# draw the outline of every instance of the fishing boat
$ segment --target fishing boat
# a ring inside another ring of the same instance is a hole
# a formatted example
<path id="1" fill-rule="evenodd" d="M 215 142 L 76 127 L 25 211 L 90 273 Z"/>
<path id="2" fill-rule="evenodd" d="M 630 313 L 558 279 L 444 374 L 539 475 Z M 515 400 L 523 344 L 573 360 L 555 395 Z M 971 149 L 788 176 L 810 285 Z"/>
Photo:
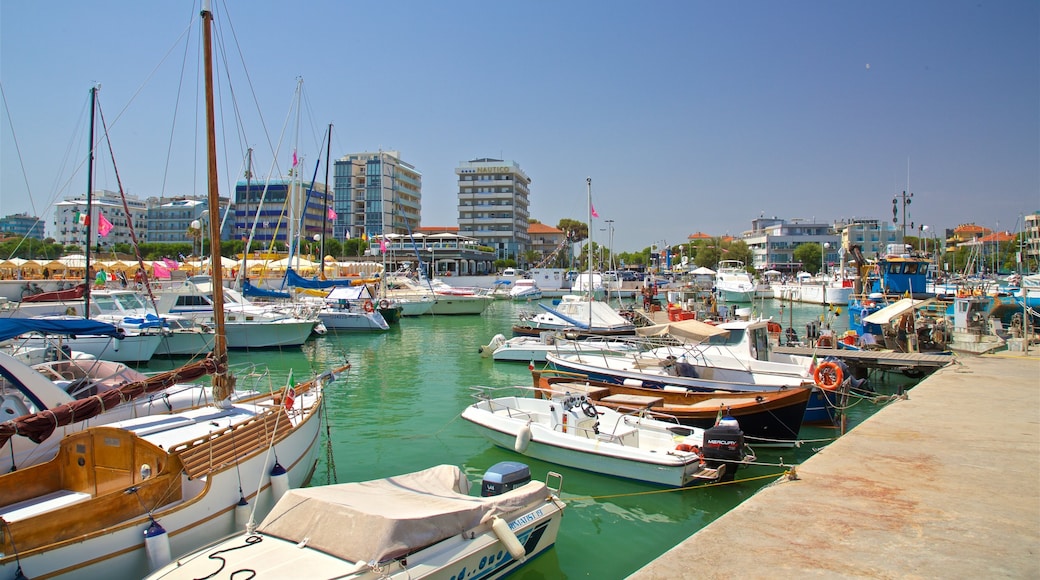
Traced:
<path id="1" fill-rule="evenodd" d="M 746 270 L 742 261 L 736 260 L 721 260 L 717 266 L 715 281 L 716 291 L 722 300 L 729 303 L 735 303 L 752 302 L 755 296 L 756 286 L 751 276 Z"/>
<path id="2" fill-rule="evenodd" d="M 166 415 L 140 417 L 85 429 L 62 438 L 54 460 L 0 475 L 0 518 L 4 523 L 0 542 L 0 577 L 138 578 L 184 554 L 263 518 L 288 488 L 305 485 L 317 463 L 323 406 L 323 387 L 349 364 L 295 385 L 291 372 L 286 385 L 273 385 L 257 398 L 232 402 L 237 378 L 229 373 L 221 278 L 219 220 L 211 220 L 209 235 L 213 274 L 215 347 L 211 355 L 196 365 L 213 378 L 212 405 Z M 54 429 L 143 392 L 148 385 L 136 382 L 98 396 L 67 403 L 61 408 L 18 417 L 0 425 L 0 445 L 12 437 L 43 436 Z M 209 209 L 214 216 L 218 209 L 218 184 L 213 103 L 212 11 L 205 1 L 201 13 L 205 71 Z M 97 88 L 92 89 L 92 108 Z"/>
<path id="3" fill-rule="evenodd" d="M 667 385 L 662 388 L 641 387 L 631 380 L 621 384 L 590 380 L 587 376 L 532 369 L 533 385 L 543 396 L 554 396 L 566 393 L 583 393 L 597 405 L 609 407 L 622 412 L 641 411 L 652 418 L 677 421 L 681 424 L 706 429 L 715 425 L 721 416 L 728 415 L 737 420 L 746 438 L 756 446 L 771 447 L 793 447 L 797 442 L 812 389 L 803 387 L 751 393 L 693 391 L 681 386 Z"/>
<path id="4" fill-rule="evenodd" d="M 669 487 L 677 487 L 733 479 L 737 467 L 753 460 L 754 456 L 746 446 L 739 425 L 731 418 L 708 430 L 652 418 L 638 411 L 626 413 L 601 405 L 580 393 L 566 393 L 545 398 L 530 396 L 533 389 L 518 387 L 511 389 L 474 387 L 475 401 L 460 414 L 493 444 L 536 459 L 596 473 Z"/>
<path id="5" fill-rule="evenodd" d="M 545 482 L 531 481 L 529 466 L 515 462 L 500 462 L 485 472 L 478 496 L 472 494 L 467 476 L 455 465 L 440 465 L 424 470 L 376 480 L 289 490 L 255 531 L 238 534 L 177 559 L 148 578 L 154 579 L 205 578 L 223 571 L 249 570 L 252 578 L 278 579 L 305 576 L 315 578 L 374 579 L 465 578 L 495 579 L 513 573 L 525 563 L 555 545 L 565 506 L 559 497 L 563 477 L 550 471 Z"/>

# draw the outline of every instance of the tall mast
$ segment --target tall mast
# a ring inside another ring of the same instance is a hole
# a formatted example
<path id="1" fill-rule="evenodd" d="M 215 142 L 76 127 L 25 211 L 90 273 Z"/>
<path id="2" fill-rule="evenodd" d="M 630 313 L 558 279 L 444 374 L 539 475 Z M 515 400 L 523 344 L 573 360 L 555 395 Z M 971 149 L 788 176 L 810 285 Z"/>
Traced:
<path id="1" fill-rule="evenodd" d="M 592 224 L 592 215 L 591 186 L 591 177 L 587 177 L 587 187 L 588 235 L 588 282 L 586 290 L 588 294 L 589 312 L 589 329 L 592 330 L 592 316 L 593 286 L 593 260 L 592 233 L 593 229 Z"/>
<path id="2" fill-rule="evenodd" d="M 319 262 L 319 277 L 325 280 L 324 269 L 324 255 L 325 239 L 327 235 L 327 220 L 329 212 L 329 208 L 328 203 L 330 191 L 329 178 L 329 167 L 331 151 L 331 134 L 333 125 L 331 122 L 328 127 L 328 134 L 325 170 L 325 192 L 324 197 L 325 203 L 322 218 L 322 224 L 318 258 Z M 333 189 L 333 197 L 334 195 L 334 187 Z"/>
<path id="3" fill-rule="evenodd" d="M 87 175 L 86 212 L 87 218 L 86 229 L 85 258 L 85 268 L 86 288 L 84 294 L 84 318 L 90 318 L 90 294 L 93 281 L 90 272 L 90 259 L 92 240 L 92 198 L 94 155 L 94 136 L 96 101 L 98 86 L 96 85 L 90 88 L 91 106 L 89 129 Z"/>
<path id="4" fill-rule="evenodd" d="M 227 347 L 224 314 L 224 299 L 221 262 L 220 235 L 220 220 L 213 218 L 219 215 L 219 202 L 214 110 L 212 40 L 212 13 L 209 0 L 203 0 L 201 16 L 203 24 L 204 58 L 208 175 L 208 205 L 210 213 L 209 227 L 212 277 L 213 317 L 215 324 L 214 354 L 220 371 L 213 376 L 213 394 L 215 402 L 222 403 L 230 398 L 233 386 L 227 371 Z"/>

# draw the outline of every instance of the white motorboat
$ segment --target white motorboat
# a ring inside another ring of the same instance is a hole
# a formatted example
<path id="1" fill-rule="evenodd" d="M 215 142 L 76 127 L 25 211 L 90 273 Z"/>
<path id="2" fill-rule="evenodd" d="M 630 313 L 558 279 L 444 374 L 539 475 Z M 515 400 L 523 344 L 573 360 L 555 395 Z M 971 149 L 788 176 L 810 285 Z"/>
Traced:
<path id="1" fill-rule="evenodd" d="M 517 301 L 538 300 L 542 298 L 543 292 L 538 286 L 535 280 L 526 278 L 520 278 L 515 280 L 513 285 L 509 292 L 510 299 Z"/>
<path id="2" fill-rule="evenodd" d="M 482 314 L 494 299 L 487 291 L 475 291 L 468 289 L 456 289 L 442 283 L 430 282 L 425 286 L 419 282 L 408 277 L 395 275 L 386 279 L 386 297 L 392 301 L 396 301 L 405 306 L 405 302 L 414 304 L 420 308 L 425 304 L 427 314 Z M 407 309 L 401 315 L 410 315 Z"/>
<path id="3" fill-rule="evenodd" d="M 318 311 L 318 317 L 328 330 L 349 331 L 384 331 L 389 329 L 389 325 L 379 311 L 366 285 L 358 286 L 344 286 L 334 287 L 322 301 L 321 307 Z M 385 305 L 389 308 L 389 302 L 385 300 Z"/>
<path id="4" fill-rule="evenodd" d="M 794 281 L 784 282 L 772 282 L 772 297 L 780 300 L 829 305 L 847 305 L 854 290 L 853 280 L 848 278 L 822 277 L 815 277 L 805 272 L 799 272 Z"/>
<path id="5" fill-rule="evenodd" d="M 153 357 L 160 344 L 162 337 L 162 333 L 150 332 L 143 333 L 115 326 L 102 321 L 93 321 L 72 315 L 46 316 L 45 317 L 4 319 L 4 322 L 24 326 L 26 334 L 17 341 L 22 348 L 44 348 L 57 342 L 73 350 L 87 354 L 95 358 L 117 362 L 145 362 Z M 64 329 L 82 322 L 96 322 L 99 328 L 98 333 L 86 331 L 77 333 Z"/>
<path id="6" fill-rule="evenodd" d="M 296 577 L 329 578 L 411 580 L 421 578 L 499 578 L 516 571 L 523 563 L 554 546 L 565 507 L 559 497 L 562 477 L 550 471 L 549 477 L 557 486 L 531 481 L 527 465 L 504 461 L 490 468 L 481 483 L 481 497 L 470 495 L 470 483 L 458 466 L 442 465 L 417 472 L 377 480 L 289 490 L 255 531 L 236 535 L 175 560 L 148 578 L 162 579 L 211 577 L 221 570 L 250 570 L 253 579 Z"/>
<path id="7" fill-rule="evenodd" d="M 719 262 L 715 280 L 716 291 L 722 300 L 729 303 L 738 302 L 752 302 L 756 292 L 756 285 L 751 276 L 744 268 L 744 263 L 738 260 L 723 260 Z"/>
<path id="8" fill-rule="evenodd" d="M 568 353 L 581 352 L 591 354 L 607 351 L 613 352 L 622 351 L 638 352 L 639 347 L 631 342 L 610 340 L 606 337 L 591 337 L 580 340 L 566 338 L 566 334 L 555 331 L 544 331 L 538 336 L 518 336 L 507 339 L 501 334 L 495 335 L 488 344 L 480 347 L 479 352 L 484 357 L 490 357 L 497 361 L 532 362 L 545 362 L 547 352 Z"/>
<path id="9" fill-rule="evenodd" d="M 496 445 L 536 459 L 597 473 L 661 485 L 678 487 L 733 478 L 737 467 L 753 459 L 753 454 L 746 451 L 743 434 L 733 418 L 708 430 L 650 418 L 641 412 L 654 403 L 651 398 L 628 395 L 614 395 L 603 400 L 630 403 L 636 411 L 624 413 L 596 404 L 583 393 L 567 393 L 546 398 L 500 394 L 500 389 L 477 387 L 475 391 L 476 402 L 466 407 L 461 416 L 476 426 L 480 433 Z M 514 387 L 526 393 L 530 389 Z"/>
<path id="10" fill-rule="evenodd" d="M 518 324 L 513 327 L 514 334 L 523 334 L 536 335 L 546 330 L 562 331 L 571 330 L 589 334 L 610 335 L 633 335 L 635 331 L 635 324 L 623 316 L 608 303 L 573 294 L 563 295 L 560 302 L 552 307 L 542 303 L 537 303 L 543 311 L 534 314 L 522 313 Z"/>

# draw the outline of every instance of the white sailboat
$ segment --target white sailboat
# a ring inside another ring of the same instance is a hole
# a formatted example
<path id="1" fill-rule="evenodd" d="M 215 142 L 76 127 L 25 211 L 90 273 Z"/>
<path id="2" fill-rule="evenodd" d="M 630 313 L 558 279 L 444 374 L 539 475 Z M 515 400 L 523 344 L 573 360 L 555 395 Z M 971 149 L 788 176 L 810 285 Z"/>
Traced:
<path id="1" fill-rule="evenodd" d="M 224 324 L 218 220 L 211 220 L 209 236 L 213 263 L 215 342 L 213 354 L 202 363 L 213 376 L 213 405 L 170 415 L 145 417 L 89 428 L 63 438 L 56 459 L 0 476 L 0 517 L 4 523 L 0 543 L 0 577 L 140 578 L 154 568 L 263 517 L 288 487 L 299 487 L 308 480 L 317 460 L 319 428 L 323 411 L 323 385 L 334 377 L 331 372 L 297 385 L 280 386 L 253 400 L 231 402 L 235 379 L 228 370 L 226 332 Z M 217 164 L 213 110 L 212 12 L 206 1 L 201 12 L 205 57 L 208 201 L 213 214 L 218 206 Z M 7 438 L 53 428 L 58 416 L 70 421 L 88 408 L 78 401 L 55 411 L 20 417 L 3 424 L 0 437 Z M 131 387 L 142 391 L 145 385 L 131 384 L 114 391 L 113 400 L 121 400 Z M 98 407 L 94 397 L 86 402 Z"/>

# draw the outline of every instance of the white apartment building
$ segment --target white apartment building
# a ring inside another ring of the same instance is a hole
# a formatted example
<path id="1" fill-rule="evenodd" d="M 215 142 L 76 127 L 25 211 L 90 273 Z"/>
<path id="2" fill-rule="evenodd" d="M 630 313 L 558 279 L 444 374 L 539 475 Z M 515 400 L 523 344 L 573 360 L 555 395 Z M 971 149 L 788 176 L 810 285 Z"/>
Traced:
<path id="1" fill-rule="evenodd" d="M 515 161 L 487 158 L 482 158 L 460 163 L 455 172 L 458 177 L 458 218 L 459 234 L 477 239 L 483 245 L 495 249 L 497 259 L 512 258 L 519 263 L 524 252 L 530 248 L 529 223 L 529 186 L 531 180 Z"/>
<path id="2" fill-rule="evenodd" d="M 120 243 L 132 244 L 128 221 L 122 198 L 118 193 L 100 189 L 91 194 L 91 232 L 92 238 L 91 247 L 104 249 Z M 88 206 L 86 196 L 68 198 L 56 204 L 54 215 L 53 239 L 64 245 L 73 245 L 84 248 L 87 243 L 86 236 L 87 226 L 76 221 L 76 213 L 86 214 Z M 146 202 L 136 197 L 127 195 L 126 204 L 129 209 L 136 236 L 139 241 L 148 241 L 148 212 Z M 99 212 L 114 226 L 107 236 L 100 236 L 98 230 Z"/>

